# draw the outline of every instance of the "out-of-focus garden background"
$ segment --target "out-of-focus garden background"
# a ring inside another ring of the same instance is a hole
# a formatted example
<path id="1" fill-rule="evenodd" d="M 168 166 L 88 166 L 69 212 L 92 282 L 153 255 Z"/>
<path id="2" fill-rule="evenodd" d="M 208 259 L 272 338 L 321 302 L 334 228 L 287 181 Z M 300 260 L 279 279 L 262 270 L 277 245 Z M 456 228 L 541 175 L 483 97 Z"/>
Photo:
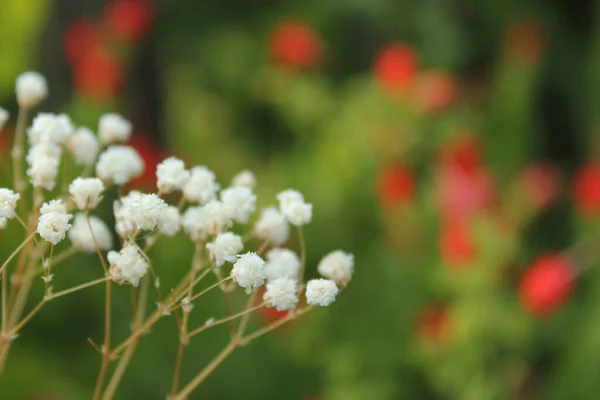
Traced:
<path id="1" fill-rule="evenodd" d="M 352 283 L 332 307 L 321 309 L 236 352 L 190 398 L 207 399 L 373 400 L 384 399 L 596 399 L 600 390 L 600 259 L 594 239 L 600 232 L 600 136 L 600 8 L 592 1 L 548 1 L 370 0 L 305 2 L 232 0 L 3 0 L 0 6 L 0 105 L 15 115 L 14 78 L 24 70 L 38 70 L 48 78 L 50 95 L 39 110 L 67 112 L 75 122 L 95 129 L 100 114 L 115 110 L 133 121 L 136 130 L 132 142 L 146 161 L 147 174 L 135 183 L 136 188 L 154 190 L 154 166 L 169 153 L 213 169 L 225 186 L 235 173 L 247 167 L 257 174 L 259 206 L 270 205 L 279 189 L 298 187 L 314 205 L 314 220 L 306 229 L 310 277 L 316 276 L 316 263 L 334 247 L 355 253 L 356 272 Z M 95 382 L 99 359 L 85 339 L 102 333 L 102 287 L 95 287 L 44 308 L 16 340 L 0 384 L 3 399 L 88 399 Z M 143 339 L 116 397 L 120 399 L 161 399 L 169 391 L 177 347 L 177 325 L 164 320 Z M 151 255 L 164 283 L 187 270 L 192 247 L 182 235 L 158 243 Z M 184 358 L 183 381 L 189 380 L 222 347 L 225 325 L 194 338 Z M 95 256 L 78 256 L 56 275 L 66 287 L 94 276 Z M 222 298 L 211 295 L 191 313 L 197 322 L 223 315 Z M 127 290 L 116 296 L 115 332 L 123 334 L 129 330 L 128 316 L 117 309 L 130 307 Z M 9 230 L 1 233 L 3 259 L 22 239 Z M 282 316 L 264 309 L 251 322 L 255 327 Z M 1 140 L 2 159 L 7 159 L 11 139 L 8 127 Z"/>

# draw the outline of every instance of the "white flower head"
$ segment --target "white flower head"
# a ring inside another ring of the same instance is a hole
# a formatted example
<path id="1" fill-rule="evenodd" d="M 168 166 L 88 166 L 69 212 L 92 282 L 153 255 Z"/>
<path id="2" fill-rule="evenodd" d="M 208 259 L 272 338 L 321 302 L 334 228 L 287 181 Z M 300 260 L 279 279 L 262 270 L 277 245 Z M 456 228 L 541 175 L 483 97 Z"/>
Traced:
<path id="1" fill-rule="evenodd" d="M 8 111 L 1 107 L 0 108 L 0 130 L 2 130 L 2 129 L 9 118 L 9 114 Z"/>
<path id="2" fill-rule="evenodd" d="M 50 142 L 41 142 L 30 147 L 27 154 L 26 159 L 27 163 L 31 166 L 38 160 L 42 158 L 47 157 L 52 158 L 59 162 L 60 158 L 62 154 L 62 148 L 58 145 L 54 143 Z"/>
<path id="3" fill-rule="evenodd" d="M 164 235 L 172 237 L 179 232 L 181 225 L 181 216 L 178 208 L 174 206 L 168 206 L 165 212 L 165 217 L 163 221 L 158 226 L 158 230 Z"/>
<path id="4" fill-rule="evenodd" d="M 258 287 L 264 284 L 265 279 L 264 268 L 265 261 L 255 253 L 250 252 L 239 256 L 239 259 L 234 264 L 231 274 L 236 282 L 245 289 L 248 294 Z"/>
<path id="5" fill-rule="evenodd" d="M 334 281 L 323 279 L 314 279 L 307 282 L 306 293 L 307 304 L 312 305 L 327 306 L 334 302 L 339 291 Z"/>
<path id="6" fill-rule="evenodd" d="M 297 280 L 301 266 L 301 262 L 296 253 L 288 249 L 283 249 L 277 248 L 269 251 L 266 256 L 267 260 L 265 267 L 265 272 L 266 276 L 269 281 L 280 279 L 285 277 L 295 279 Z"/>
<path id="7" fill-rule="evenodd" d="M 109 273 L 111 277 L 115 282 L 120 283 L 127 282 L 137 287 L 141 278 L 146 274 L 149 268 L 149 264 L 141 255 L 138 248 L 134 243 L 123 248 L 119 252 L 111 251 L 109 252 L 107 258 L 110 264 Z"/>
<path id="8" fill-rule="evenodd" d="M 98 178 L 84 178 L 78 177 L 73 180 L 69 187 L 69 192 L 71 195 L 74 202 L 80 210 L 90 210 L 96 207 L 102 199 L 102 193 L 105 188 L 103 182 Z"/>
<path id="9" fill-rule="evenodd" d="M 17 101 L 20 107 L 28 108 L 35 107 L 41 101 L 47 97 L 48 92 L 46 80 L 42 75 L 36 72 L 25 72 L 16 79 L 16 93 Z"/>
<path id="10" fill-rule="evenodd" d="M 232 219 L 241 223 L 247 223 L 250 215 L 256 208 L 256 197 L 250 188 L 242 186 L 237 187 L 233 187 L 225 189 L 220 194 L 222 203 L 225 205 Z"/>
<path id="11" fill-rule="evenodd" d="M 94 216 L 89 216 L 89 224 L 84 213 L 77 213 L 74 218 L 73 224 L 72 228 L 68 231 L 68 237 L 77 251 L 92 253 L 96 252 L 96 245 L 102 250 L 106 251 L 112 249 L 113 243 L 112 235 L 106 224 L 100 219 Z"/>
<path id="12" fill-rule="evenodd" d="M 97 136 L 88 128 L 84 127 L 80 127 L 69 137 L 65 143 L 65 146 L 68 152 L 72 155 L 74 160 L 77 165 L 91 165 L 95 163 L 100 149 L 100 145 Z"/>
<path id="13" fill-rule="evenodd" d="M 204 231 L 206 235 L 215 236 L 226 231 L 232 224 L 228 209 L 223 203 L 216 200 L 213 200 L 202 206 L 202 222 Z"/>
<path id="14" fill-rule="evenodd" d="M 220 187 L 216 182 L 214 173 L 204 166 L 196 166 L 191 169 L 189 178 L 183 189 L 184 196 L 187 200 L 204 204 L 216 198 L 216 193 Z"/>
<path id="15" fill-rule="evenodd" d="M 0 218 L 11 219 L 15 217 L 15 210 L 17 202 L 20 198 L 20 194 L 16 193 L 9 189 L 5 188 L 0 188 Z"/>
<path id="16" fill-rule="evenodd" d="M 304 225 L 310 222 L 312 218 L 312 204 L 308 203 L 305 203 L 303 195 L 299 192 L 295 190 L 290 189 L 279 193 L 277 196 L 280 204 L 280 211 L 287 219 L 292 224 L 298 226 Z"/>
<path id="17" fill-rule="evenodd" d="M 38 221 L 37 232 L 43 239 L 55 245 L 64 239 L 67 231 L 72 227 L 69 223 L 73 215 L 55 212 L 50 212 L 40 216 Z"/>
<path id="18" fill-rule="evenodd" d="M 202 240 L 206 237 L 204 232 L 203 215 L 202 207 L 198 206 L 196 207 L 190 207 L 186 210 L 182 216 L 182 225 L 184 230 L 191 240 L 195 242 Z"/>
<path id="19" fill-rule="evenodd" d="M 132 132 L 132 125 L 128 120 L 117 114 L 113 113 L 108 113 L 101 116 L 99 120 L 98 135 L 101 143 L 108 144 L 127 141 L 130 137 Z"/>
<path id="20" fill-rule="evenodd" d="M 32 125 L 27 132 L 30 144 L 33 145 L 40 143 L 47 142 L 58 144 L 63 144 L 72 133 L 73 133 L 74 129 L 69 117 L 65 114 L 58 115 L 49 113 L 39 113 L 33 120 Z"/>
<path id="21" fill-rule="evenodd" d="M 126 195 L 117 200 L 114 201 L 113 205 L 113 209 L 116 221 L 116 225 L 115 228 L 120 237 L 124 238 L 128 238 L 132 236 L 136 229 L 136 225 L 133 219 L 131 208 L 134 201 L 139 201 L 141 197 L 142 193 L 138 191 L 132 190 Z"/>
<path id="22" fill-rule="evenodd" d="M 59 162 L 55 158 L 43 156 L 37 159 L 32 163 L 27 171 L 27 175 L 29 176 L 31 184 L 35 187 L 41 187 L 50 190 L 54 189 L 56 177 L 58 173 Z"/>
<path id="23" fill-rule="evenodd" d="M 290 278 L 284 277 L 268 282 L 266 285 L 266 291 L 263 297 L 263 299 L 268 307 L 273 307 L 280 311 L 290 310 L 295 309 L 298 302 L 297 289 L 297 280 Z"/>
<path id="24" fill-rule="evenodd" d="M 144 164 L 140 156 L 132 147 L 119 145 L 110 146 L 110 147 L 101 154 L 96 165 L 96 173 L 102 180 L 112 182 L 117 185 L 123 185 L 127 183 L 132 179 L 140 176 L 143 172 L 144 168 Z"/>
<path id="25" fill-rule="evenodd" d="M 237 259 L 237 255 L 243 248 L 243 242 L 241 237 L 230 232 L 227 232 L 217 235 L 214 241 L 206 244 L 206 246 L 209 251 L 210 257 L 218 268 L 226 262 L 234 263 Z"/>
<path id="26" fill-rule="evenodd" d="M 131 200 L 127 205 L 132 220 L 135 225 L 136 229 L 152 230 L 159 226 L 160 226 L 167 222 L 167 214 L 168 206 L 157 194 L 151 193 L 153 194 L 142 194 L 138 197 Z"/>
<path id="27" fill-rule="evenodd" d="M 281 192 L 276 196 L 279 202 L 280 206 L 280 210 L 284 211 L 283 210 L 293 203 L 300 202 L 304 202 L 304 196 L 298 191 L 293 189 L 289 189 Z"/>
<path id="28" fill-rule="evenodd" d="M 244 170 L 236 174 L 232 181 L 232 186 L 237 187 L 247 187 L 251 189 L 256 186 L 256 179 L 253 173 L 249 170 Z"/>
<path id="29" fill-rule="evenodd" d="M 325 256 L 320 262 L 318 266 L 318 272 L 324 277 L 332 280 L 339 285 L 347 285 L 352 278 L 354 267 L 354 259 L 353 255 L 344 252 L 340 250 L 336 250 Z"/>
<path id="30" fill-rule="evenodd" d="M 157 165 L 156 173 L 157 179 L 157 188 L 162 193 L 170 193 L 176 190 L 182 190 L 186 184 L 190 177 L 190 172 L 185 169 L 185 165 L 183 161 L 174 157 L 169 157 Z"/>
<path id="31" fill-rule="evenodd" d="M 51 213 L 56 213 L 67 214 L 67 207 L 65 202 L 61 199 L 55 199 L 48 202 L 43 203 L 40 209 L 40 214 L 45 215 Z"/>
<path id="32" fill-rule="evenodd" d="M 274 207 L 269 207 L 262 210 L 261 215 L 254 228 L 254 232 L 257 237 L 273 245 L 280 245 L 286 242 L 289 238 L 289 226 L 287 221 L 283 215 Z"/>

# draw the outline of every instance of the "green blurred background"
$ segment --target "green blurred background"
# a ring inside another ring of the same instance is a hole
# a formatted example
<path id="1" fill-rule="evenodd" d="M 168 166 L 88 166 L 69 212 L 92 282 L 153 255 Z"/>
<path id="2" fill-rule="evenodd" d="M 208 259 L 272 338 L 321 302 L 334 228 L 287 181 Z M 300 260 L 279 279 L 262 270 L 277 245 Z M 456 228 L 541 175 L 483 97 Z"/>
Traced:
<path id="1" fill-rule="evenodd" d="M 599 4 L 593 1 L 346 0 L 293 2 L 280 0 L 163 1 L 97 0 L 3 0 L 0 9 L 0 104 L 15 116 L 14 79 L 24 70 L 39 70 L 48 78 L 50 95 L 40 110 L 67 112 L 77 124 L 95 128 L 102 112 L 117 111 L 133 121 L 136 130 L 132 144 L 142 154 L 149 172 L 133 186 L 153 191 L 153 167 L 169 153 L 213 169 L 224 187 L 242 169 L 249 168 L 258 176 L 258 205 L 269 206 L 280 189 L 299 188 L 314 205 L 314 220 L 307 228 L 309 277 L 315 276 L 319 258 L 338 247 L 355 254 L 356 272 L 352 283 L 332 307 L 318 310 L 236 352 L 190 398 L 199 399 L 377 400 L 382 399 L 596 399 L 600 391 L 600 276 L 592 243 L 575 250 L 570 246 L 594 234 L 600 213 L 600 171 L 577 178 L 580 166 L 593 166 L 598 155 L 600 67 Z M 101 360 L 85 339 L 102 340 L 103 288 L 95 287 L 49 304 L 25 329 L 14 345 L 0 383 L 2 399 L 81 399 L 90 397 Z M 179 336 L 173 320 L 164 319 L 142 341 L 115 398 L 122 399 L 162 399 L 169 391 Z M 538 256 L 566 249 L 578 275 L 572 292 L 548 313 L 529 309 L 520 277 Z M 160 242 L 150 253 L 165 288 L 187 270 L 193 247 L 182 234 Z M 227 328 L 223 325 L 193 339 L 185 354 L 182 382 L 186 382 L 225 345 Z M 78 256 L 56 272 L 56 286 L 68 287 L 99 276 L 94 256 Z M 194 307 L 191 326 L 225 314 L 223 298 L 216 293 Z M 129 291 L 122 287 L 116 292 L 115 335 L 123 338 L 129 330 L 129 306 Z M 22 238 L 9 230 L 2 232 L 1 256 L 7 256 Z M 250 324 L 257 327 L 281 316 L 263 310 Z M 10 133 L 2 133 L 2 159 L 7 159 Z M 111 219 L 109 207 L 100 213 Z"/>

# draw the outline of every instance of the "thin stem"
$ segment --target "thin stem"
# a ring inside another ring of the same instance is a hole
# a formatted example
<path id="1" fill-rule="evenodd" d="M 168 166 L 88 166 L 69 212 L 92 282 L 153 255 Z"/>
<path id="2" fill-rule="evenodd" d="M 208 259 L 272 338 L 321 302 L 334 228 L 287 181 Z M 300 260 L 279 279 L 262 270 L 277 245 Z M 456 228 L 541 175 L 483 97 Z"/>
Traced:
<path id="1" fill-rule="evenodd" d="M 2 287 L 2 296 L 1 300 L 2 304 L 2 335 L 3 337 L 6 329 L 6 328 L 8 316 L 7 313 L 7 290 L 6 279 L 7 281 L 6 269 L 3 268 L 1 273 Z"/>
<path id="2" fill-rule="evenodd" d="M 111 322 L 111 280 L 106 280 L 105 311 L 105 327 L 103 351 L 103 357 L 100 372 L 98 376 L 93 398 L 95 400 L 99 399 L 102 389 L 108 366 L 110 359 L 110 344 Z"/>
<path id="3" fill-rule="evenodd" d="M 95 248 L 98 256 L 102 265 L 103 269 L 105 273 L 108 273 L 108 267 L 105 261 L 100 248 L 95 237 L 90 220 L 89 215 L 89 211 L 86 211 L 85 215 L 91 235 L 94 242 Z"/>
<path id="4" fill-rule="evenodd" d="M 45 299 L 47 300 L 52 300 L 77 291 L 100 283 L 108 281 L 111 278 L 107 277 L 104 277 L 99 279 L 82 284 L 56 293 L 52 294 Z"/>
<path id="5" fill-rule="evenodd" d="M 244 315 L 241 321 L 236 334 L 236 338 L 238 339 L 242 337 L 245 332 L 245 330 L 251 314 L 250 315 L 249 313 Z M 257 291 L 254 291 L 249 297 L 246 305 L 245 310 L 247 310 L 251 308 L 255 301 L 257 295 Z"/>
<path id="6" fill-rule="evenodd" d="M 232 278 L 233 277 L 229 276 L 219 281 L 193 296 L 188 299 L 188 303 L 190 303 L 194 300 L 209 292 L 211 290 L 219 286 Z M 171 308 L 170 311 L 174 311 L 174 310 L 179 308 L 183 305 L 179 304 Z"/>
<path id="7" fill-rule="evenodd" d="M 251 341 L 275 329 L 284 324 L 313 309 L 313 306 L 309 306 L 305 308 L 292 312 L 291 312 L 286 316 L 246 336 L 240 339 L 240 344 L 246 344 Z"/>
<path id="8" fill-rule="evenodd" d="M 266 304 L 264 303 L 256 306 L 242 311 L 238 313 L 215 321 L 210 323 L 211 324 L 206 324 L 188 333 L 188 337 L 192 337 L 200 333 L 209 328 L 231 321 L 235 320 L 235 319 L 250 313 L 264 306 Z"/>
<path id="9" fill-rule="evenodd" d="M 16 333 L 39 311 L 46 302 L 46 299 L 42 299 L 34 309 L 22 320 L 14 327 L 10 330 L 9 336 L 14 334 Z"/>
<path id="10" fill-rule="evenodd" d="M 20 107 L 18 113 L 17 122 L 15 132 L 15 136 L 13 148 L 11 153 L 13 164 L 13 183 L 15 188 L 19 194 L 23 194 L 25 188 L 25 184 L 22 173 L 22 161 L 24 150 L 23 141 L 24 143 L 24 134 L 28 111 L 27 107 Z M 22 213 L 24 214 L 25 209 L 22 209 Z M 20 207 L 25 207 L 25 203 Z"/>
<path id="11" fill-rule="evenodd" d="M 4 271 L 4 270 L 10 261 L 19 253 L 21 249 L 29 243 L 34 237 L 36 233 L 34 232 L 33 232 L 25 239 L 23 243 L 21 243 L 5 261 L 0 268 L 0 271 Z"/>
<path id="12" fill-rule="evenodd" d="M 176 396 L 179 385 L 180 375 L 184 352 L 184 344 L 180 339 L 178 346 L 177 356 L 176 360 L 175 369 L 172 381 L 171 396 Z"/>

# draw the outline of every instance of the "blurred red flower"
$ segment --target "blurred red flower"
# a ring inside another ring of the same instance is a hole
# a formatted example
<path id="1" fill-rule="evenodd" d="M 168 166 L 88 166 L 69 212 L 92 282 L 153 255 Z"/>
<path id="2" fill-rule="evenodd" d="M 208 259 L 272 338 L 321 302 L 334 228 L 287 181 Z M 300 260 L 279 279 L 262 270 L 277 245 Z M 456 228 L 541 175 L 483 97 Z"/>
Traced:
<path id="1" fill-rule="evenodd" d="M 560 308 L 568 298 L 573 288 L 573 280 L 575 276 L 575 272 L 569 260 L 559 254 L 551 253 L 542 256 L 536 260 L 533 264 L 524 274 L 520 283 L 520 295 L 522 303 L 526 310 L 532 314 L 540 316 L 550 314 Z"/>
<path id="2" fill-rule="evenodd" d="M 537 21 L 530 19 L 525 19 L 516 22 L 509 27 L 506 34 L 505 43 L 507 50 L 510 54 L 523 60 L 533 64 L 538 62 L 543 54 L 545 47 L 546 38 L 543 29 Z"/>
<path id="3" fill-rule="evenodd" d="M 167 157 L 166 153 L 156 142 L 153 138 L 145 134 L 134 134 L 127 144 L 133 147 L 138 152 L 144 163 L 144 171 L 141 176 L 131 181 L 129 185 L 132 188 L 143 190 L 156 190 L 156 166 Z"/>
<path id="4" fill-rule="evenodd" d="M 416 101 L 419 108 L 426 112 L 436 113 L 444 110 L 453 104 L 457 97 L 458 91 L 458 86 L 456 80 L 445 71 L 432 71 L 422 73 L 419 77 L 416 84 L 415 91 Z"/>
<path id="5" fill-rule="evenodd" d="M 529 166 L 522 172 L 521 177 L 526 193 L 528 199 L 536 210 L 543 210 L 550 206 L 555 200 L 558 195 L 559 191 L 560 182 L 558 169 L 553 165 L 537 163 Z"/>
<path id="6" fill-rule="evenodd" d="M 89 48 L 100 43 L 101 37 L 101 33 L 96 24 L 92 21 L 85 19 L 81 19 L 72 23 L 63 35 L 62 44 L 63 51 L 68 61 L 74 66 Z"/>
<path id="7" fill-rule="evenodd" d="M 277 63 L 283 66 L 296 69 L 308 69 L 313 67 L 320 62 L 322 51 L 322 44 L 321 39 L 313 28 L 304 22 L 300 21 L 289 20 L 281 22 L 276 26 L 269 39 L 269 49 L 272 59 Z"/>
<path id="8" fill-rule="evenodd" d="M 477 171 L 482 165 L 482 149 L 479 140 L 475 137 L 469 134 L 466 134 L 447 144 L 441 149 L 440 160 L 442 165 L 447 166 L 468 172 Z"/>
<path id="9" fill-rule="evenodd" d="M 443 224 L 440 233 L 439 242 L 439 246 L 442 259 L 449 265 L 453 267 L 460 268 L 472 261 L 476 252 L 472 237 L 467 223 L 462 221 L 456 221 L 454 222 L 447 222 Z"/>
<path id="10" fill-rule="evenodd" d="M 114 96 L 118 91 L 121 85 L 123 77 L 123 72 L 120 60 L 105 46 L 99 44 L 85 50 L 80 56 L 74 66 L 74 83 L 78 92 L 85 96 L 93 98 L 105 98 Z"/>
<path id="11" fill-rule="evenodd" d="M 450 320 L 447 306 L 442 305 L 430 305 L 423 309 L 418 318 L 417 325 L 417 334 L 420 339 L 432 343 L 437 343 L 446 338 L 450 328 Z"/>
<path id="12" fill-rule="evenodd" d="M 380 171 L 377 182 L 377 190 L 380 203 L 385 206 L 395 206 L 404 204 L 412 199 L 415 187 L 415 184 L 412 172 L 405 166 L 399 163 L 394 163 L 386 166 Z"/>
<path id="13" fill-rule="evenodd" d="M 133 43 L 140 41 L 145 35 L 150 27 L 154 16 L 152 7 L 147 0 L 114 0 L 108 4 L 105 10 L 104 17 L 108 28 L 113 35 L 126 42 Z"/>
<path id="14" fill-rule="evenodd" d="M 412 48 L 406 44 L 394 43 L 389 45 L 380 51 L 375 60 L 374 70 L 375 78 L 384 89 L 391 92 L 397 92 L 406 90 L 414 80 L 418 67 L 418 57 Z"/>
<path id="15" fill-rule="evenodd" d="M 578 212 L 585 215 L 596 214 L 600 212 L 600 162 L 591 162 L 580 169 L 576 174 L 574 178 L 574 183 L 572 189 L 572 195 L 575 207 Z"/>

